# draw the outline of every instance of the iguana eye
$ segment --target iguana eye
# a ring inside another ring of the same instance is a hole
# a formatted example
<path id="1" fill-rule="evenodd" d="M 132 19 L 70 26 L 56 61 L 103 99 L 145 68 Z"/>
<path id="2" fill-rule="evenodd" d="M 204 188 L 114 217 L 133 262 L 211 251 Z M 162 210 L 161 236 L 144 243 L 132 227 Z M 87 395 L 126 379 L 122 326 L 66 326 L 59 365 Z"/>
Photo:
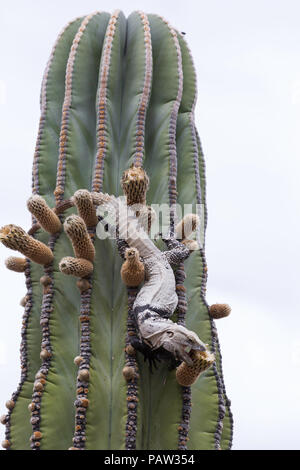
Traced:
<path id="1" fill-rule="evenodd" d="M 168 331 L 167 333 L 170 338 L 174 336 L 174 333 L 172 331 Z"/>

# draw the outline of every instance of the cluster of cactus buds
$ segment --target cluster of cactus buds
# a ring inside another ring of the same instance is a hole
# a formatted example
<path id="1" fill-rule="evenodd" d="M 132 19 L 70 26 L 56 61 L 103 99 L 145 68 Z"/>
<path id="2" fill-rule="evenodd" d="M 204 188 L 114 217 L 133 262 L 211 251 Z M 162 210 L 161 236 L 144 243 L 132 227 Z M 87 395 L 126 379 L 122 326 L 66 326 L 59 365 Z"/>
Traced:
<path id="1" fill-rule="evenodd" d="M 64 224 L 64 229 L 72 243 L 73 249 L 76 257 L 64 257 L 61 261 L 59 265 L 60 270 L 65 274 L 71 275 L 81 278 L 88 277 L 93 271 L 93 263 L 95 255 L 95 249 L 87 228 L 85 220 L 79 216 L 74 214 L 67 218 Z"/>

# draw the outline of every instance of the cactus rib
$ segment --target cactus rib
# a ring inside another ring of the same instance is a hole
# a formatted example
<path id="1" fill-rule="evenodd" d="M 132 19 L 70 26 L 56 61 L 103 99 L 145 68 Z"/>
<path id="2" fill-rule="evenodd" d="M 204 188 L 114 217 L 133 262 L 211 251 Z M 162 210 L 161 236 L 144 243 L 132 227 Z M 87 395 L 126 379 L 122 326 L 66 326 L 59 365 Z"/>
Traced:
<path id="1" fill-rule="evenodd" d="M 87 406 L 83 406 L 84 400 L 88 400 L 89 381 L 82 381 L 80 374 L 83 369 L 90 370 L 91 346 L 89 339 L 91 333 L 90 328 L 91 300 L 93 284 L 93 277 L 89 276 L 87 279 L 89 283 L 89 288 L 81 293 L 80 306 L 80 356 L 82 360 L 80 363 L 77 378 L 77 398 L 75 402 L 76 411 L 75 416 L 75 430 L 73 440 L 73 445 L 75 449 L 85 449 L 86 441 Z M 105 127 L 106 123 L 106 118 L 105 114 L 107 85 L 108 69 L 106 66 L 110 61 L 110 56 L 114 31 L 119 12 L 117 10 L 110 18 L 106 31 L 101 61 L 99 81 L 99 95 L 97 109 L 97 152 L 92 183 L 92 190 L 98 192 L 102 189 L 103 181 L 103 170 L 104 166 L 106 133 Z M 95 229 L 90 229 L 89 231 L 92 241 L 94 241 L 95 235 Z M 91 371 L 89 375 L 89 380 L 93 372 Z"/>
<path id="2" fill-rule="evenodd" d="M 66 169 L 67 147 L 70 108 L 72 104 L 72 84 L 74 65 L 77 50 L 82 36 L 87 26 L 92 18 L 100 12 L 96 12 L 86 16 L 82 22 L 73 42 L 66 69 L 65 88 L 65 94 L 62 112 L 62 117 L 60 138 L 59 145 L 59 156 L 57 172 L 57 181 L 56 188 L 54 192 L 57 204 L 63 200 L 65 184 Z"/>
<path id="3" fill-rule="evenodd" d="M 145 148 L 145 130 L 146 114 L 151 92 L 152 71 L 153 67 L 152 50 L 152 44 L 151 40 L 150 27 L 147 15 L 140 11 L 137 11 L 143 24 L 144 35 L 145 55 L 145 69 L 144 84 L 138 108 L 136 122 L 136 140 L 135 151 L 133 159 L 134 166 L 141 167 L 143 163 Z"/>
<path id="4" fill-rule="evenodd" d="M 99 85 L 97 108 L 97 153 L 96 157 L 93 181 L 92 190 L 94 192 L 99 192 L 103 185 L 104 160 L 107 152 L 108 139 L 107 132 L 107 85 L 110 66 L 112 46 L 117 20 L 121 10 L 116 10 L 111 16 L 108 25 L 102 54 L 99 78 Z"/>
<path id="5" fill-rule="evenodd" d="M 169 159 L 170 163 L 169 174 L 169 194 L 170 216 L 170 231 L 174 234 L 176 211 L 174 207 L 177 201 L 177 157 L 176 134 L 176 127 L 178 114 L 183 93 L 183 81 L 182 58 L 180 45 L 175 31 L 165 19 L 161 18 L 167 25 L 173 38 L 177 53 L 178 75 L 178 90 L 176 99 L 173 106 L 169 127 Z M 189 423 L 191 408 L 191 391 L 190 387 L 182 387 L 182 410 L 181 421 L 178 427 L 178 449 L 183 450 L 187 448 L 186 445 L 188 437 Z M 185 275 L 184 264 L 180 263 L 175 272 L 175 275 L 178 299 L 178 305 L 176 310 L 177 316 L 177 323 L 185 327 L 185 317 L 187 309 L 186 292 L 183 286 Z"/>
<path id="6" fill-rule="evenodd" d="M 5 438 L 7 442 L 7 449 L 11 448 L 14 443 L 12 439 L 11 432 L 11 417 L 16 405 L 18 399 L 23 390 L 24 384 L 28 377 L 28 366 L 27 343 L 28 340 L 27 335 L 28 324 L 30 317 L 33 303 L 32 292 L 32 283 L 30 273 L 30 263 L 27 259 L 25 270 L 25 277 L 27 290 L 26 299 L 26 303 L 24 309 L 24 313 L 22 319 L 21 340 L 20 351 L 21 373 L 21 377 L 18 386 L 16 390 L 12 395 L 11 400 L 14 404 L 13 408 L 9 409 L 5 418 Z"/>
<path id="7" fill-rule="evenodd" d="M 88 397 L 88 393 L 90 376 L 90 372 L 87 380 L 82 380 L 81 372 L 84 370 L 90 371 L 90 358 L 91 354 L 89 337 L 90 335 L 90 324 L 92 281 L 92 276 L 88 276 L 87 280 L 89 284 L 88 288 L 81 292 L 80 299 L 80 314 L 79 318 L 80 322 L 80 355 L 81 359 L 78 370 L 76 386 L 77 387 L 76 394 L 77 395 L 75 403 L 76 410 L 75 415 L 75 430 L 73 440 L 73 445 L 75 449 L 85 449 L 86 433 L 85 435 L 86 427 L 86 418 L 87 406 L 84 406 L 84 401 L 89 404 Z M 90 235 L 94 235 L 93 230 Z"/>
<path id="8" fill-rule="evenodd" d="M 136 450 L 137 425 L 138 417 L 137 413 L 138 401 L 138 365 L 135 354 L 133 355 L 128 354 L 128 347 L 132 338 L 136 336 L 136 331 L 132 316 L 132 307 L 136 297 L 137 289 L 127 287 L 128 305 L 127 330 L 125 345 L 125 364 L 134 369 L 135 373 L 134 377 L 127 383 L 127 417 L 125 431 L 125 446 L 126 450 Z M 133 164 L 136 167 L 142 167 L 145 150 L 145 127 L 147 110 L 150 97 L 153 62 L 152 59 L 152 47 L 150 29 L 148 18 L 143 12 L 138 11 L 137 15 L 142 24 L 145 50 L 144 55 L 145 59 L 144 68 L 144 81 L 141 95 L 136 114 L 135 149 L 134 147 Z M 133 201 L 127 193 L 127 205 Z M 129 21 L 136 16 L 133 14 Z M 145 187 L 145 194 L 148 188 Z M 131 46 L 127 45 L 128 49 Z M 141 200 L 142 204 L 145 201 Z"/>
<path id="9" fill-rule="evenodd" d="M 222 435 L 221 448 L 227 448 L 230 450 L 232 446 L 233 438 L 234 423 L 233 416 L 231 409 L 231 403 L 227 395 L 224 379 L 223 372 L 222 361 L 222 357 L 220 345 L 218 337 L 217 338 L 217 346 L 218 352 L 217 357 L 217 361 L 219 364 L 219 372 L 222 383 L 224 399 L 225 399 L 226 413 L 223 423 L 224 423 L 223 431 Z M 226 420 L 230 421 L 229 422 L 229 436 L 228 441 L 225 441 L 223 446 L 223 442 L 225 431 Z M 226 447 L 224 447 L 225 444 Z"/>
<path id="10" fill-rule="evenodd" d="M 147 197 L 148 203 L 163 203 L 169 206 L 170 200 L 169 180 L 171 164 L 170 160 L 173 156 L 172 139 L 172 129 L 180 87 L 178 51 L 175 42 L 168 24 L 156 15 L 148 15 L 151 31 L 153 58 L 152 90 L 147 115 L 145 134 L 145 160 L 144 165 L 151 182 Z M 180 418 L 182 401 L 180 394 L 180 388 L 175 379 L 174 375 L 169 373 L 165 364 L 160 364 L 157 371 L 152 376 L 137 355 L 140 372 L 140 417 L 137 438 L 141 442 L 140 448 L 153 448 L 157 449 L 176 448 L 178 441 L 178 432 L 177 428 Z M 172 425 L 169 425 L 169 419 L 166 400 L 170 392 L 174 398 L 172 409 Z M 154 413 L 156 417 L 155 423 L 152 418 Z"/>
<path id="11" fill-rule="evenodd" d="M 42 397 L 51 362 L 52 350 L 50 339 L 50 323 L 51 313 L 53 309 L 52 305 L 54 293 L 53 268 L 53 261 L 51 264 L 45 267 L 44 273 L 49 279 L 49 284 L 44 289 L 41 312 L 41 318 L 40 320 L 42 332 L 42 345 L 41 354 L 42 364 L 38 372 L 39 375 L 44 382 L 38 382 L 42 386 L 38 389 L 34 386 L 32 397 L 32 403 L 34 403 L 34 407 L 31 413 L 31 421 L 33 433 L 31 437 L 31 449 L 36 450 L 40 449 L 42 434 L 40 431 L 40 425 L 41 417 L 40 412 Z M 55 244 L 60 234 L 54 234 L 56 235 L 51 235 L 48 246 L 53 253 Z"/>
<path id="12" fill-rule="evenodd" d="M 39 181 L 39 163 L 41 151 L 42 142 L 44 134 L 46 119 L 48 108 L 47 106 L 48 102 L 48 83 L 49 75 L 56 51 L 59 43 L 63 37 L 66 31 L 80 20 L 80 18 L 77 18 L 67 24 L 62 30 L 58 36 L 55 42 L 53 47 L 44 72 L 41 89 L 40 100 L 40 110 L 41 112 L 37 138 L 34 155 L 33 161 L 32 178 L 32 194 L 40 194 Z"/>

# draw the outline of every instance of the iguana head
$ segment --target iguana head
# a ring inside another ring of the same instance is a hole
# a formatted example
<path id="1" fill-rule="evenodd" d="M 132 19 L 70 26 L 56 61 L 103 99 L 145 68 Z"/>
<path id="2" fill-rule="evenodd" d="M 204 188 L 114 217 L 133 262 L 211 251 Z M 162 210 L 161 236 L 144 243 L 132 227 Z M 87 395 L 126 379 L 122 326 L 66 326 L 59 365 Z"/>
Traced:
<path id="1" fill-rule="evenodd" d="M 205 344 L 201 341 L 195 332 L 191 331 L 184 327 L 174 323 L 172 327 L 163 333 L 161 339 L 161 346 L 165 349 L 173 354 L 177 358 L 182 360 L 191 366 L 193 363 L 188 353 L 192 350 L 197 350 L 204 351 L 207 349 Z"/>
<path id="2" fill-rule="evenodd" d="M 199 350 L 203 351 L 208 350 L 206 346 L 200 339 L 196 333 L 182 326 L 172 322 L 171 320 L 160 318 L 154 316 L 147 319 L 140 323 L 139 327 L 142 339 L 154 349 L 162 347 L 173 354 L 175 358 L 183 361 L 192 366 L 193 363 L 188 353 L 192 350 Z"/>

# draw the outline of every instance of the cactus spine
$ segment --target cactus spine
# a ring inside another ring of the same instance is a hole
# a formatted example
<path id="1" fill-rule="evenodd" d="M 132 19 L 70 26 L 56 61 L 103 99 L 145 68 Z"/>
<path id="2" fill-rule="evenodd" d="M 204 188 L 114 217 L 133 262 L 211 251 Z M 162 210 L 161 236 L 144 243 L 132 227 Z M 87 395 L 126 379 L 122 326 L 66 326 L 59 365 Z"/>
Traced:
<path id="1" fill-rule="evenodd" d="M 7 426 L 3 447 L 11 449 L 204 449 L 231 448 L 232 439 L 232 417 L 223 379 L 221 354 L 215 325 L 205 298 L 207 273 L 204 245 L 206 223 L 205 172 L 202 150 L 194 121 L 196 98 L 196 75 L 190 52 L 183 37 L 159 16 L 135 12 L 126 19 L 121 11 L 111 14 L 99 12 L 71 21 L 59 36 L 46 67 L 41 93 L 41 117 L 33 164 L 33 196 L 27 205 L 33 216 L 33 225 L 28 234 L 18 228 L 23 238 L 17 247 L 28 259 L 18 262 L 18 270 L 25 273 L 27 292 L 22 327 L 21 360 L 21 378 L 17 391 L 12 395 L 6 416 L 0 419 Z M 203 372 L 193 386 L 181 386 L 176 379 L 176 372 L 163 363 L 151 374 L 141 355 L 130 344 L 130 338 L 137 334 L 130 313 L 137 291 L 135 286 L 124 287 L 120 274 L 122 263 L 114 240 L 96 238 L 95 201 L 99 192 L 120 195 L 124 190 L 128 204 L 167 204 L 170 208 L 170 229 L 175 232 L 179 217 L 174 204 L 198 204 L 200 225 L 197 235 L 198 250 L 175 271 L 178 299 L 177 322 L 195 331 L 209 346 L 216 359 L 211 368 Z M 37 260 L 25 249 L 29 246 L 43 247 L 49 258 Z M 15 249 L 15 244 L 7 242 L 8 231 L 4 226 L 0 236 L 3 242 Z"/>

